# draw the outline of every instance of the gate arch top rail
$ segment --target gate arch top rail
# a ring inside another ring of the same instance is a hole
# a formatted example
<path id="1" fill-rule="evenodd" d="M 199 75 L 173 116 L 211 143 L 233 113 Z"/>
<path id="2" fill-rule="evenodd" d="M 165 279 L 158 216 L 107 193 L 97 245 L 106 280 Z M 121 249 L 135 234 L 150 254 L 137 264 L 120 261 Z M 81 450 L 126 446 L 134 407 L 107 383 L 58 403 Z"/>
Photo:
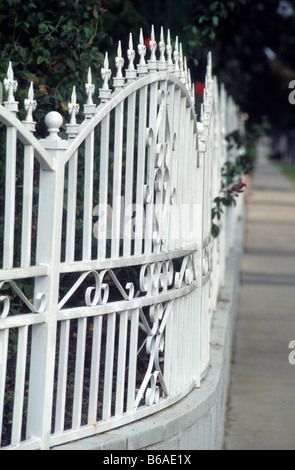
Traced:
<path id="1" fill-rule="evenodd" d="M 66 163 L 73 153 L 78 149 L 89 133 L 95 129 L 99 122 L 130 95 L 139 90 L 145 86 L 162 81 L 175 84 L 182 90 L 183 95 L 185 95 L 188 102 L 191 107 L 193 118 L 197 127 L 197 117 L 194 112 L 194 100 L 192 96 L 192 92 L 187 89 L 179 77 L 175 75 L 170 71 L 159 71 L 142 77 L 138 77 L 134 83 L 126 84 L 126 88 L 116 92 L 116 95 L 113 94 L 112 99 L 99 105 L 95 111 L 95 115 L 89 122 L 85 121 L 79 133 L 66 152 L 64 158 Z"/>
<path id="2" fill-rule="evenodd" d="M 115 63 L 117 71 L 113 81 L 113 91 L 108 87 L 111 76 L 107 53 L 102 71 L 103 83 L 98 95 L 101 102 L 97 107 L 92 100 L 95 90 L 90 70 L 85 85 L 87 100 L 81 125 L 76 122 L 79 107 L 74 86 L 68 107 L 70 118 L 66 128 L 68 139 L 58 138 L 60 115 L 51 121 L 48 137 L 39 141 L 34 135 L 33 115 L 35 104 L 31 86 L 26 104 L 27 120 L 21 123 L 16 116 L 18 106 L 14 98 L 16 88 L 11 65 L 5 83 L 9 99 L 0 109 L 0 120 L 6 127 L 6 160 L 3 165 L 5 175 L 4 222 L 0 229 L 4 247 L 0 275 L 0 442 L 3 448 L 42 449 L 105 431 L 149 415 L 175 403 L 201 382 L 210 364 L 210 329 L 219 289 L 222 284 L 226 255 L 225 238 L 232 231 L 236 215 L 223 215 L 221 236 L 217 241 L 211 238 L 211 205 L 220 190 L 220 169 L 228 157 L 224 143 L 226 134 L 239 126 L 238 110 L 212 75 L 212 61 L 209 53 L 205 82 L 205 90 L 200 123 L 195 112 L 194 88 L 177 38 L 173 52 L 168 30 L 166 45 L 162 28 L 158 45 L 152 27 L 149 61 L 145 60 L 146 51 L 141 30 L 138 43 L 139 63 L 134 65 L 136 57 L 131 34 L 129 40 L 127 68 L 123 77 L 124 62 L 120 42 Z M 7 407 L 7 393 L 12 407 Z"/>

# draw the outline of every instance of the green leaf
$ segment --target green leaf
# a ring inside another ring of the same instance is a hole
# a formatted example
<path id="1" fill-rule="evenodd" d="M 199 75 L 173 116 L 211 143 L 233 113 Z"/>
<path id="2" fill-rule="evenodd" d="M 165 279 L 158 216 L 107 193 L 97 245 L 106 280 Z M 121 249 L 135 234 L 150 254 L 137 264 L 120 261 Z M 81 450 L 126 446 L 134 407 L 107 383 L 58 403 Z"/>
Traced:
<path id="1" fill-rule="evenodd" d="M 228 198 L 222 198 L 222 202 L 225 207 L 227 207 L 231 206 L 232 202 L 232 200 Z"/>
<path id="2" fill-rule="evenodd" d="M 207 27 L 202 31 L 202 35 L 205 36 L 209 34 L 210 33 L 210 29 L 211 28 Z"/>
<path id="3" fill-rule="evenodd" d="M 38 56 L 37 59 L 37 64 L 39 65 L 45 61 L 46 60 L 45 57 L 41 56 Z"/>
<path id="4" fill-rule="evenodd" d="M 213 42 L 215 40 L 216 36 L 216 34 L 214 30 L 211 30 L 209 36 L 209 37 Z"/>
<path id="5" fill-rule="evenodd" d="M 211 229 L 211 234 L 213 238 L 217 238 L 217 236 L 218 236 L 220 232 L 220 228 L 215 224 L 212 224 Z"/>
<path id="6" fill-rule="evenodd" d="M 213 26 L 216 27 L 219 25 L 219 17 L 215 16 L 213 16 L 212 21 Z"/>
<path id="7" fill-rule="evenodd" d="M 236 168 L 236 173 L 238 174 L 242 174 L 244 169 L 242 165 L 237 165 Z"/>
<path id="8" fill-rule="evenodd" d="M 211 12 L 213 12 L 217 10 L 220 4 L 220 2 L 219 1 L 215 1 L 215 2 L 211 4 L 209 8 Z"/>
<path id="9" fill-rule="evenodd" d="M 95 19 L 99 19 L 99 14 L 97 10 L 95 8 L 93 11 L 93 15 Z"/>
<path id="10" fill-rule="evenodd" d="M 48 32 L 48 25 L 44 23 L 40 23 L 38 27 L 39 31 L 40 34 L 44 34 Z"/>

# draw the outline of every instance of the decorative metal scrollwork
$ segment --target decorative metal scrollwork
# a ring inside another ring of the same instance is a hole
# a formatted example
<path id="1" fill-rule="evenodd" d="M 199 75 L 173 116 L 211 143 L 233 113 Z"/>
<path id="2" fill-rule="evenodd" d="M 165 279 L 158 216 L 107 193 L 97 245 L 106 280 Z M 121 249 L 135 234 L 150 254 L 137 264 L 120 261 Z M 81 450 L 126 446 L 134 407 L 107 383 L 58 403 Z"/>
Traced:
<path id="1" fill-rule="evenodd" d="M 160 386 L 164 395 L 168 395 L 168 391 L 163 374 L 160 367 L 160 354 L 164 352 L 164 333 L 168 318 L 171 313 L 173 301 L 170 301 L 164 304 L 160 303 L 149 307 L 149 318 L 153 325 L 150 327 L 142 310 L 140 313 L 140 317 L 147 333 L 146 351 L 149 356 L 149 362 L 145 376 L 138 391 L 135 402 L 135 408 L 137 408 L 144 397 L 146 406 L 150 406 L 158 402 L 160 398 Z"/>
<path id="2" fill-rule="evenodd" d="M 84 292 L 84 302 L 87 307 L 94 307 L 100 305 L 104 305 L 110 302 L 110 286 L 108 282 L 111 280 L 116 289 L 120 293 L 123 300 L 130 301 L 139 295 L 147 297 L 166 293 L 169 289 L 178 288 L 192 284 L 197 278 L 196 269 L 193 254 L 189 254 L 183 258 L 181 267 L 179 272 L 176 273 L 173 260 L 169 260 L 159 261 L 142 265 L 139 271 L 139 277 L 133 282 L 128 281 L 124 287 L 118 276 L 114 271 L 110 269 L 103 270 L 99 272 L 92 270 L 82 273 L 76 281 L 59 302 L 58 307 L 60 311 L 83 284 L 88 277 L 92 277 L 92 283 L 94 280 L 94 285 L 86 285 Z M 139 290 L 135 292 L 135 283 L 139 285 Z"/>
<path id="3" fill-rule="evenodd" d="M 94 279 L 95 285 L 86 287 L 84 297 L 86 306 L 91 307 L 108 304 L 109 299 L 109 284 L 105 281 L 105 277 L 109 276 L 125 301 L 132 300 L 135 292 L 134 284 L 131 282 L 127 283 L 124 289 L 114 272 L 109 269 L 99 272 L 93 270 L 83 273 L 60 301 L 58 306 L 59 310 L 67 303 L 88 276 L 92 275 Z"/>
<path id="4" fill-rule="evenodd" d="M 155 121 L 154 126 L 146 129 L 146 145 L 148 149 L 148 158 L 147 181 L 145 189 L 145 203 L 150 204 L 155 203 L 152 238 L 154 246 L 158 247 L 164 244 L 167 239 L 167 228 L 169 224 L 167 223 L 169 215 L 168 207 L 175 203 L 176 189 L 171 187 L 171 167 L 170 169 L 172 151 L 175 149 L 176 133 L 172 134 L 169 111 L 169 92 L 162 89 L 158 91 L 158 112 Z"/>
<path id="5" fill-rule="evenodd" d="M 142 265 L 138 271 L 138 278 L 132 282 L 123 283 L 120 277 L 120 271 L 115 271 L 108 269 L 98 272 L 93 270 L 82 273 L 59 303 L 59 311 L 65 306 L 78 289 L 84 297 L 85 307 L 96 307 L 113 304 L 113 312 L 120 314 L 123 310 L 128 312 L 135 308 L 138 309 L 139 315 L 138 324 L 144 339 L 138 353 L 144 356 L 145 371 L 135 398 L 134 407 L 135 409 L 142 405 L 151 406 L 156 403 L 163 397 L 168 396 L 169 392 L 164 376 L 163 367 L 163 362 L 165 354 L 165 336 L 166 326 L 173 309 L 173 294 L 170 295 L 170 291 L 186 288 L 194 283 L 197 277 L 194 259 L 194 252 L 182 258 L 180 267 L 176 270 L 179 260 L 164 260 Z M 118 301 L 119 309 L 117 310 L 116 301 L 112 298 L 114 287 L 126 302 L 126 306 L 122 304 L 122 299 Z M 141 351 L 145 345 L 145 353 Z M 110 313 L 107 307 L 106 314 Z M 127 304 L 133 300 L 132 305 Z M 91 283 L 87 282 L 91 277 Z M 139 286 L 137 292 L 135 286 Z M 79 309 L 84 307 L 80 304 Z M 111 290 L 111 280 L 113 285 Z"/>
<path id="6" fill-rule="evenodd" d="M 158 294 L 160 291 L 167 291 L 168 287 L 173 285 L 174 273 L 174 268 L 173 263 L 170 259 L 170 261 L 156 262 L 157 263 L 146 264 L 141 267 L 140 274 L 140 290 L 148 295 Z"/>
<path id="7" fill-rule="evenodd" d="M 10 309 L 10 301 L 9 297 L 5 296 L 0 296 L 0 303 L 4 304 L 3 305 L 3 309 L 2 312 L 0 316 L 0 319 L 3 319 L 7 317 Z"/>
<path id="8" fill-rule="evenodd" d="M 191 285 L 197 278 L 197 273 L 193 254 L 184 257 L 181 268 L 181 270 L 175 274 L 175 286 L 176 288 L 180 288 L 184 281 L 185 285 Z"/>
<path id="9" fill-rule="evenodd" d="M 85 302 L 87 306 L 95 306 L 99 304 L 106 304 L 108 300 L 109 296 L 109 285 L 102 282 L 102 276 L 100 275 L 95 271 L 93 272 L 95 283 L 95 287 L 87 287 L 86 291 L 85 292 Z"/>
<path id="10" fill-rule="evenodd" d="M 0 292 L 3 284 L 9 284 L 14 293 L 18 296 L 21 301 L 28 307 L 31 313 L 41 313 L 45 311 L 46 305 L 46 296 L 44 293 L 40 293 L 36 296 L 35 301 L 35 305 L 33 305 L 29 299 L 25 295 L 13 280 L 7 280 L 0 283 Z M 11 300 L 10 296 L 6 295 L 0 295 L 0 301 L 3 305 L 2 313 L 1 311 L 0 316 L 0 320 L 6 319 L 9 314 L 11 307 Z M 19 312 L 22 313 L 24 312 Z"/>
<path id="11" fill-rule="evenodd" d="M 150 376 L 150 387 L 146 390 L 145 399 L 145 405 L 150 406 L 159 402 L 160 396 L 160 388 L 157 384 L 158 377 L 159 373 L 160 372 L 156 371 Z"/>

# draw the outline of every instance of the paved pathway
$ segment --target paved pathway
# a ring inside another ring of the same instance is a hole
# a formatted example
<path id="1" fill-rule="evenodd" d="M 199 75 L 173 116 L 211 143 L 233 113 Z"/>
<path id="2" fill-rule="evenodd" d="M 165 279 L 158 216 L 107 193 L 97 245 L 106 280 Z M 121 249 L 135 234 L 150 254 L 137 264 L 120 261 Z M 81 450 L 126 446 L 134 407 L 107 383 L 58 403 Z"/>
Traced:
<path id="1" fill-rule="evenodd" d="M 258 160 L 247 199 L 247 214 L 245 240 L 245 250 L 242 265 L 241 282 L 234 348 L 229 402 L 226 426 L 224 450 L 295 450 L 295 365 L 289 364 L 289 342 L 295 339 L 295 188 L 276 166 L 270 163 L 266 157 L 268 148 L 262 143 L 258 148 Z"/>

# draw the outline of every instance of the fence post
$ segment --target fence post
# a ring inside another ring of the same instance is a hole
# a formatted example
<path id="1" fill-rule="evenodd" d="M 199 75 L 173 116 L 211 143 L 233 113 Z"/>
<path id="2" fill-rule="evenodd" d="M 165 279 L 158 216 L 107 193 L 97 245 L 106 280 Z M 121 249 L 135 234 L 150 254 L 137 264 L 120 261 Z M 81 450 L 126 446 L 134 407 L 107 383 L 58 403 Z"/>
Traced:
<path id="1" fill-rule="evenodd" d="M 31 361 L 30 366 L 29 391 L 27 426 L 27 439 L 34 438 L 41 439 L 41 449 L 48 449 L 51 429 L 51 421 L 56 341 L 58 295 L 59 291 L 59 271 L 61 244 L 61 235 L 64 187 L 64 162 L 63 155 L 68 146 L 68 141 L 62 139 L 57 135 L 62 122 L 62 116 L 54 111 L 46 115 L 45 122 L 48 128 L 49 136 L 40 142 L 55 161 L 54 171 L 47 171 L 40 167 L 40 183 L 39 206 L 37 234 L 37 245 L 36 264 L 49 265 L 49 275 L 35 278 L 35 299 L 43 293 L 46 297 L 46 311 L 47 315 L 45 323 L 34 325 L 32 331 Z"/>

